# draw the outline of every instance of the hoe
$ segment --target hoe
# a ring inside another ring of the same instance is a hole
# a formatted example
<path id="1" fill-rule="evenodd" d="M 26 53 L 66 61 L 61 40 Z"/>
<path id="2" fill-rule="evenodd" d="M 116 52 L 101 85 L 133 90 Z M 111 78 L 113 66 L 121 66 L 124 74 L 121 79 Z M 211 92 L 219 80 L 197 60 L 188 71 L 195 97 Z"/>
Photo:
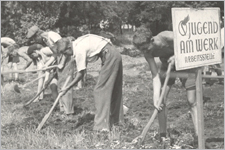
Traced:
<path id="1" fill-rule="evenodd" d="M 149 129 L 152 124 L 158 113 L 158 111 L 159 110 L 155 109 L 150 119 L 147 124 L 143 130 L 141 135 L 135 138 L 132 142 L 133 143 L 138 143 L 139 145 L 143 144 L 144 140 Z M 160 106 L 162 102 L 166 89 L 167 84 L 170 77 L 170 75 L 172 63 L 169 63 L 169 65 L 166 73 L 166 77 L 162 90 L 159 100 L 159 102 L 158 106 Z"/>

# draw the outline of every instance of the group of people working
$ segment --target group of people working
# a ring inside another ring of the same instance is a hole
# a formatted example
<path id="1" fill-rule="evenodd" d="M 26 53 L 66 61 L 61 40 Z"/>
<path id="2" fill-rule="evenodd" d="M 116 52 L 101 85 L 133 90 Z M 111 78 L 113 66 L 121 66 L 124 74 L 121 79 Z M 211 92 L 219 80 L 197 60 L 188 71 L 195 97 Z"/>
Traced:
<path id="1" fill-rule="evenodd" d="M 120 53 L 115 48 L 109 39 L 97 35 L 91 34 L 83 35 L 75 40 L 73 37 L 61 37 L 59 34 L 52 31 L 46 32 L 43 31 L 36 26 L 32 26 L 28 31 L 27 38 L 32 41 L 33 45 L 19 47 L 13 39 L 6 37 L 1 38 L 2 52 L 2 60 L 8 56 L 8 63 L 14 65 L 16 70 L 18 61 L 20 56 L 26 60 L 26 65 L 22 68 L 23 70 L 29 67 L 32 62 L 37 65 L 37 69 L 47 68 L 52 65 L 58 65 L 57 69 L 53 69 L 49 71 L 39 71 L 39 77 L 44 76 L 38 82 L 38 92 L 40 92 L 43 87 L 47 86 L 46 84 L 51 79 L 50 87 L 52 94 L 52 98 L 56 99 L 60 91 L 63 95 L 60 100 L 60 111 L 64 112 L 67 115 L 73 115 L 74 113 L 73 91 L 72 87 L 78 83 L 82 79 L 85 74 L 88 63 L 97 61 L 100 57 L 102 61 L 102 67 L 94 90 L 94 94 L 96 111 L 94 122 L 94 130 L 109 130 L 113 124 L 117 124 L 123 121 L 123 112 L 122 89 L 122 76 L 123 78 L 122 59 Z M 70 77 L 69 84 L 63 89 L 63 85 L 69 75 Z M 43 92 L 35 101 L 43 100 Z M 15 79 L 18 80 L 18 73 Z M 77 72 L 75 74 L 75 68 L 77 68 Z M 57 72 L 57 73 L 50 73 L 52 72 Z M 53 74 L 53 77 L 50 76 Z"/>
<path id="2" fill-rule="evenodd" d="M 60 35 L 54 32 L 44 32 L 35 25 L 28 30 L 27 38 L 33 40 L 35 44 L 19 48 L 14 40 L 7 38 L 1 38 L 1 42 L 3 49 L 7 49 L 7 53 L 9 56 L 9 62 L 15 63 L 19 62 L 17 56 L 23 57 L 27 62 L 23 69 L 26 69 L 33 61 L 40 68 L 44 68 L 53 65 L 58 65 L 58 68 L 50 71 L 39 72 L 39 76 L 43 76 L 44 72 L 46 76 L 39 80 L 38 91 L 43 87 L 49 78 L 49 73 L 57 71 L 50 85 L 52 96 L 55 99 L 60 91 L 63 96 L 60 101 L 60 111 L 64 111 L 66 115 L 74 114 L 73 91 L 73 86 L 77 84 L 84 76 L 87 68 L 87 64 L 95 62 L 100 58 L 102 62 L 102 65 L 100 73 L 94 89 L 94 98 L 96 111 L 94 121 L 94 130 L 109 131 L 112 126 L 123 122 L 124 120 L 122 92 L 123 74 L 122 56 L 109 39 L 93 34 L 86 34 L 76 39 L 69 37 L 62 38 Z M 165 78 L 165 73 L 170 62 L 174 65 L 173 31 L 164 31 L 155 36 L 153 36 L 151 31 L 148 28 L 140 27 L 136 31 L 133 37 L 133 43 L 136 48 L 143 52 L 144 56 L 150 67 L 153 83 L 153 99 L 154 105 L 159 112 L 158 118 L 159 120 L 159 131 L 161 139 L 166 138 L 167 114 L 166 100 L 170 90 L 176 79 L 170 79 L 166 88 L 166 92 L 162 104 L 158 106 L 161 88 Z M 191 113 L 196 133 L 198 133 L 197 122 L 196 92 L 195 87 L 195 76 L 190 76 L 186 79 L 182 79 L 183 84 L 187 90 L 187 98 L 190 105 Z M 157 66 L 154 57 L 159 57 L 162 63 L 160 68 Z M 68 76 L 70 76 L 70 82 L 66 87 L 62 88 L 62 86 Z M 183 72 L 195 72 L 195 69 L 184 70 Z M 43 95 L 36 100 L 43 99 Z M 173 67 L 173 72 L 175 72 L 175 67 Z"/>

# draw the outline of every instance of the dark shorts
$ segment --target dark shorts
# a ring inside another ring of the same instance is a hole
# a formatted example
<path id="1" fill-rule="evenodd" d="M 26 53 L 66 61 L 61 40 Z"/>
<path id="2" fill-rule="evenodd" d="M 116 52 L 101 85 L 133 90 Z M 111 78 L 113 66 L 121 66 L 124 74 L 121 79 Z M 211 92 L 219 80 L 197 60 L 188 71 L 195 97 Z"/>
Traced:
<path id="1" fill-rule="evenodd" d="M 18 54 L 17 56 L 15 56 L 9 55 L 8 58 L 8 63 L 13 62 L 11 63 L 16 63 L 20 62 Z"/>
<path id="2" fill-rule="evenodd" d="M 188 78 L 180 78 L 180 82 L 181 81 L 183 86 L 187 89 L 195 89 L 196 79 L 195 75 L 189 75 Z M 168 67 L 168 63 L 164 64 L 166 63 L 162 63 L 161 70 L 160 68 L 160 73 L 159 73 L 162 84 L 163 85 L 165 80 L 167 68 Z M 170 71 L 175 73 L 178 72 L 193 73 L 197 72 L 196 71 L 196 69 L 190 69 L 179 71 L 175 71 L 177 70 L 173 69 Z M 168 81 L 168 85 L 170 86 L 174 84 L 176 79 L 174 78 L 170 78 Z M 175 67 L 176 66 L 172 67 L 175 68 Z"/>

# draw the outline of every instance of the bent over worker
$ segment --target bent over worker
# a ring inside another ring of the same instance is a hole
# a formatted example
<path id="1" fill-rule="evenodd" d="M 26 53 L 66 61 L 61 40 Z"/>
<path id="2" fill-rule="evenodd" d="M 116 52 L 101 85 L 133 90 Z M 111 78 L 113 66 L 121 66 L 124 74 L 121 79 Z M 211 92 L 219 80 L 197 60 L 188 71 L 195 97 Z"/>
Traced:
<path id="1" fill-rule="evenodd" d="M 35 65 L 37 65 L 37 68 L 40 69 L 44 68 L 45 64 L 46 64 L 50 63 L 48 64 L 52 65 L 56 64 L 56 61 L 52 62 L 51 62 L 50 58 L 51 58 L 53 54 L 50 48 L 48 47 L 43 47 L 42 45 L 38 44 L 34 44 L 30 46 L 29 46 L 27 54 L 31 57 Z M 37 93 L 39 93 L 45 85 L 46 88 L 46 84 L 50 77 L 50 71 L 39 71 L 38 73 L 38 77 L 40 77 L 44 75 L 45 73 L 45 77 L 40 78 L 38 82 L 38 86 Z M 52 94 L 52 98 L 55 99 L 56 99 L 58 95 L 57 87 L 57 83 L 58 77 L 56 73 L 50 83 L 50 87 Z M 33 101 L 36 102 L 42 100 L 44 96 L 44 92 L 42 92 L 39 97 L 38 97 Z M 51 70 L 51 72 L 56 71 L 55 69 L 53 70 Z"/>
<path id="2" fill-rule="evenodd" d="M 115 125 L 123 121 L 123 117 L 122 84 L 123 72 L 122 63 L 122 59 L 120 54 L 111 43 L 109 39 L 103 38 L 103 37 L 91 34 L 83 35 L 71 43 L 68 39 L 62 39 L 56 43 L 54 47 L 52 48 L 54 53 L 61 53 L 65 55 L 72 55 L 74 60 L 76 61 L 77 73 L 75 77 L 72 82 L 60 91 L 64 94 L 82 79 L 88 63 L 94 62 L 101 58 L 102 62 L 102 66 L 97 83 L 94 89 L 94 98 L 95 102 L 96 112 L 94 120 L 94 130 L 107 131 L 111 129 L 112 125 Z"/>
<path id="3" fill-rule="evenodd" d="M 162 142 L 166 139 L 167 129 L 166 131 L 167 125 L 167 113 L 166 100 L 172 85 L 175 83 L 175 78 L 170 78 L 167 85 L 165 94 L 161 106 L 157 107 L 159 102 L 160 92 L 162 86 L 164 82 L 166 72 L 169 62 L 174 62 L 174 52 L 173 41 L 174 39 L 172 31 L 164 31 L 155 36 L 152 36 L 152 32 L 148 29 L 142 26 L 136 31 L 133 37 L 133 43 L 136 48 L 143 52 L 145 58 L 149 65 L 152 74 L 153 82 L 153 99 L 154 105 L 159 111 L 158 117 L 159 123 L 159 133 Z M 182 82 L 186 89 L 187 93 L 187 97 L 190 107 L 192 119 L 194 124 L 196 136 L 198 132 L 197 127 L 197 114 L 196 97 L 195 80 L 195 76 L 190 76 L 186 79 L 181 79 Z M 161 62 L 161 67 L 157 66 L 155 59 L 155 57 L 159 57 Z M 190 69 L 188 70 L 184 70 L 185 73 L 190 72 L 195 73 L 195 69 Z M 173 64 L 172 72 L 176 72 Z"/>

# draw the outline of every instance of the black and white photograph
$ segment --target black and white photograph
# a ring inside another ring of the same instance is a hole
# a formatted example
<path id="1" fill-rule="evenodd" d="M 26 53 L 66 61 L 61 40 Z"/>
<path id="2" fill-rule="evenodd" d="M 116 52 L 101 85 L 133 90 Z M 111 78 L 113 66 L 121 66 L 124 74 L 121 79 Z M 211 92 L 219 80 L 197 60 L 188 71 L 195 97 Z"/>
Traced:
<path id="1" fill-rule="evenodd" d="M 224 1 L 11 1 L 1 1 L 1 149 L 224 149 Z"/>

